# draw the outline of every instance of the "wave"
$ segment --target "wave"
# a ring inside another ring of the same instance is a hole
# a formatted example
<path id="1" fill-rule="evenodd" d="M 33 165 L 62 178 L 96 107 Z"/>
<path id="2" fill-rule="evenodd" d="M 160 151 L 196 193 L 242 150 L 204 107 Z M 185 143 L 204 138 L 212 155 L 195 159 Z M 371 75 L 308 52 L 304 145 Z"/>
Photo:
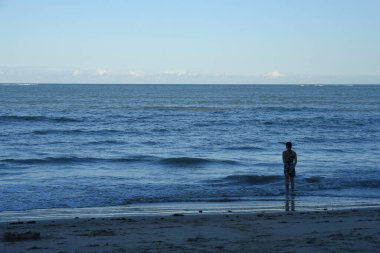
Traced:
<path id="1" fill-rule="evenodd" d="M 346 153 L 347 151 L 342 149 L 336 148 L 321 148 L 320 150 L 324 152 L 325 153 Z"/>
<path id="2" fill-rule="evenodd" d="M 126 142 L 125 141 L 109 140 L 101 140 L 97 141 L 91 141 L 86 143 L 86 144 L 95 145 L 111 144 L 126 144 Z"/>
<path id="3" fill-rule="evenodd" d="M 305 106 L 301 107 L 297 107 L 279 106 L 262 106 L 254 108 L 256 112 L 258 110 L 262 111 L 277 112 L 318 112 L 326 112 L 326 109 L 324 108 L 312 107 L 307 107 Z"/>
<path id="4" fill-rule="evenodd" d="M 154 161 L 157 158 L 149 156 L 135 156 L 115 158 L 104 158 L 84 157 L 66 156 L 61 157 L 49 157 L 41 158 L 19 159 L 8 159 L 0 160 L 0 163 L 17 164 L 31 165 L 36 164 L 61 164 L 82 163 L 94 163 L 101 162 L 119 163 L 142 162 Z"/>
<path id="5" fill-rule="evenodd" d="M 147 162 L 151 163 L 162 164 L 172 166 L 182 166 L 180 167 L 195 165 L 199 165 L 211 163 L 219 163 L 234 164 L 237 162 L 226 160 L 215 160 L 200 158 L 183 157 L 173 158 L 161 158 L 153 156 L 141 155 L 137 155 L 135 156 L 108 158 L 84 157 L 71 156 L 51 157 L 36 158 L 22 159 L 6 159 L 0 160 L 0 163 L 5 164 L 21 164 L 25 165 L 42 164 L 59 164 L 82 163 L 114 163 Z"/>
<path id="6" fill-rule="evenodd" d="M 220 107 L 199 106 L 146 106 L 140 108 L 150 110 L 170 111 L 203 111 L 205 112 L 222 111 L 226 110 L 226 108 Z"/>
<path id="7" fill-rule="evenodd" d="M 233 202 L 243 201 L 243 199 L 241 198 L 230 198 L 227 197 L 223 198 L 218 198 L 205 200 L 208 202 L 216 202 L 220 203 Z"/>
<path id="8" fill-rule="evenodd" d="M 236 146 L 232 147 L 227 147 L 224 149 L 230 150 L 234 150 L 241 151 L 245 150 L 250 151 L 259 151 L 264 150 L 263 148 L 252 146 Z"/>
<path id="9" fill-rule="evenodd" d="M 123 131 L 111 129 L 90 130 L 83 129 L 47 129 L 43 130 L 36 130 L 31 133 L 39 135 L 58 134 L 78 134 L 82 133 L 93 134 L 105 134 L 120 133 L 124 133 Z"/>
<path id="10" fill-rule="evenodd" d="M 228 181 L 232 183 L 249 184 L 263 184 L 267 183 L 276 182 L 282 180 L 283 178 L 282 176 L 274 175 L 232 175 L 228 176 L 223 179 L 224 181 Z"/>
<path id="11" fill-rule="evenodd" d="M 296 183 L 299 184 L 299 188 L 306 191 L 325 190 L 343 189 L 352 188 L 380 188 L 380 179 L 363 179 L 353 180 L 349 178 L 343 179 L 332 178 L 328 178 L 317 176 L 296 179 Z M 206 181 L 209 183 L 226 183 L 230 184 L 255 185 L 263 185 L 273 183 L 282 183 L 284 177 L 279 175 L 232 175 L 219 179 Z"/>
<path id="12" fill-rule="evenodd" d="M 151 146 L 159 144 L 158 142 L 152 141 L 146 141 L 141 144 L 148 145 L 153 145 Z"/>
<path id="13" fill-rule="evenodd" d="M 363 179 L 341 178 L 329 178 L 314 176 L 316 177 L 308 177 L 304 178 L 302 185 L 307 190 L 336 190 L 354 188 L 380 188 L 380 179 Z"/>
<path id="14" fill-rule="evenodd" d="M 40 135 L 55 134 L 69 134 L 80 133 L 84 132 L 84 131 L 80 129 L 66 130 L 52 129 L 48 129 L 46 130 L 36 130 L 31 133 L 34 134 Z"/>
<path id="15" fill-rule="evenodd" d="M 354 128 L 373 125 L 380 123 L 380 118 L 372 117 L 374 118 L 356 118 L 352 117 L 348 118 L 338 117 L 333 118 L 333 117 L 322 116 L 310 117 L 304 117 L 304 115 L 300 115 L 301 117 L 284 118 L 282 117 L 275 117 L 263 119 L 259 119 L 255 120 L 255 124 L 266 126 L 281 126 L 285 125 L 289 126 L 308 127 L 316 128 L 320 127 L 332 129 L 349 128 Z"/>
<path id="16" fill-rule="evenodd" d="M 68 163 L 81 161 L 85 161 L 85 160 L 89 161 L 90 160 L 89 158 L 69 157 L 48 157 L 44 158 L 40 158 L 20 159 L 8 159 L 0 160 L 0 162 L 6 163 L 19 164 L 29 164 L 27 165 L 36 164 L 49 164 Z"/>
<path id="17" fill-rule="evenodd" d="M 210 160 L 201 158 L 183 157 L 178 157 L 174 158 L 167 158 L 161 159 L 160 163 L 171 165 L 197 165 L 202 164 L 209 163 L 212 161 Z"/>
<path id="18" fill-rule="evenodd" d="M 253 163 L 254 166 L 261 167 L 267 167 L 265 168 L 272 167 L 276 167 L 280 164 L 273 162 L 256 162 L 258 163 Z"/>
<path id="19" fill-rule="evenodd" d="M 355 180 L 349 181 L 342 183 L 342 186 L 346 188 L 380 188 L 380 180 L 376 179 L 363 179 L 361 180 Z"/>
<path id="20" fill-rule="evenodd" d="M 308 177 L 304 179 L 305 182 L 310 183 L 320 183 L 323 178 L 321 177 Z"/>
<path id="21" fill-rule="evenodd" d="M 210 196 L 206 196 L 202 197 L 200 193 L 199 197 L 181 196 L 177 195 L 177 196 L 167 196 L 145 197 L 144 196 L 138 197 L 133 197 L 126 199 L 125 199 L 119 204 L 124 205 L 138 204 L 147 203 L 180 203 L 178 202 L 185 203 L 195 202 L 198 203 L 221 203 L 238 202 L 246 200 L 243 198 L 235 197 L 231 197 L 219 198 L 216 196 L 212 197 Z"/>
<path id="22" fill-rule="evenodd" d="M 80 120 L 74 118 L 66 117 L 55 117 L 41 116 L 21 115 L 4 115 L 0 116 L 0 121 L 3 122 L 13 122 L 17 121 L 22 122 L 42 122 L 40 121 L 46 122 L 46 121 L 62 123 L 69 122 L 80 122 Z"/>
<path id="23" fill-rule="evenodd" d="M 230 160 L 217 160 L 201 158 L 187 157 L 175 157 L 173 158 L 165 158 L 160 160 L 160 163 L 167 165 L 180 166 L 200 165 L 212 163 L 235 165 L 239 164 L 238 162 Z"/>

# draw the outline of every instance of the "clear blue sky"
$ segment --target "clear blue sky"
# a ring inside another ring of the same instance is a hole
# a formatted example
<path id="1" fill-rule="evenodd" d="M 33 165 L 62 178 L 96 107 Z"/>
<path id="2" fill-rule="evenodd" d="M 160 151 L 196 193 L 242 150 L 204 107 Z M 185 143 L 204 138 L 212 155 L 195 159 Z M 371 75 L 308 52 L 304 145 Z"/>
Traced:
<path id="1" fill-rule="evenodd" d="M 139 83 L 349 83 L 380 83 L 380 0 L 169 0 L 0 0 L 0 82 Z"/>

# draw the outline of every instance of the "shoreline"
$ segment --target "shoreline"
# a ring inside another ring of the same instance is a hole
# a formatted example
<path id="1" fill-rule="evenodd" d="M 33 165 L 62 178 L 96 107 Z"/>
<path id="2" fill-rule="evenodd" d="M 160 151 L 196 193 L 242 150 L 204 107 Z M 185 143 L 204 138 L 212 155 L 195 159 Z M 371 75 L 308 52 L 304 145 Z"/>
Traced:
<path id="1" fill-rule="evenodd" d="M 317 200 L 313 197 L 309 201 L 304 198 L 300 198 L 290 195 L 282 199 L 274 200 L 240 201 L 201 202 L 174 202 L 152 203 L 134 204 L 115 206 L 72 208 L 62 208 L 36 209 L 16 211 L 4 211 L 0 212 L 0 223 L 4 222 L 37 220 L 52 220 L 77 218 L 103 218 L 127 216 L 131 216 L 135 217 L 142 216 L 160 216 L 171 215 L 175 213 L 190 214 L 196 214 L 200 212 L 207 214 L 223 214 L 232 212 L 241 214 L 248 213 L 271 212 L 301 211 L 303 212 L 329 210 L 340 210 L 370 208 L 380 208 L 380 202 L 372 201 L 349 201 L 345 200 L 340 202 L 336 199 L 326 198 L 321 198 Z"/>
<path id="2" fill-rule="evenodd" d="M 147 216 L 132 216 L 79 218 L 20 222 L 0 222 L 1 239 L 0 244 L 4 253 L 36 250 L 42 252 L 209 252 L 333 252 L 359 251 L 364 252 L 376 252 L 380 244 L 380 207 L 375 208 L 360 208 L 341 210 L 335 210 L 280 212 L 231 213 L 197 214 L 174 214 Z M 26 232 L 39 233 L 38 239 L 8 241 L 2 236 L 6 233 L 17 233 L 21 234 Z"/>

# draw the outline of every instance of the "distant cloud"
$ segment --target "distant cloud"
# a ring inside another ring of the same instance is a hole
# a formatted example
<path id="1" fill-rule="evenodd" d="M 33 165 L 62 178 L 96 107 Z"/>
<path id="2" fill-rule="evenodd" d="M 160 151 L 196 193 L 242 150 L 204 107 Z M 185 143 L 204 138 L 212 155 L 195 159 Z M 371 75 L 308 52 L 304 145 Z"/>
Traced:
<path id="1" fill-rule="evenodd" d="M 285 75 L 277 71 L 272 71 L 274 72 L 271 72 L 264 74 L 265 79 L 266 78 L 273 79 L 277 79 L 283 77 L 285 77 Z"/>
<path id="2" fill-rule="evenodd" d="M 73 71 L 72 76 L 76 77 L 80 75 L 81 73 L 82 72 L 78 69 L 77 69 Z"/>
<path id="3" fill-rule="evenodd" d="M 167 83 L 180 84 L 184 83 L 201 84 L 301 84 L 380 84 L 380 75 L 325 75 L 290 73 L 285 74 L 278 71 L 257 74 L 247 73 L 219 72 L 200 72 L 196 70 L 186 70 L 179 68 L 169 68 L 165 70 L 160 69 L 156 70 L 142 69 L 125 69 L 97 68 L 81 66 L 75 66 L 62 68 L 56 67 L 18 67 L 0 66 L 0 83 L 93 83 L 119 83 L 123 84 L 130 83 L 137 84 L 141 83 L 160 84 Z"/>
<path id="4" fill-rule="evenodd" d="M 160 73 L 166 75 L 181 76 L 188 75 L 188 72 L 187 72 L 183 70 L 165 70 Z"/>
<path id="5" fill-rule="evenodd" d="M 104 76 L 108 74 L 108 71 L 104 69 L 100 68 L 97 68 L 95 72 L 95 75 L 98 76 Z"/>
<path id="6" fill-rule="evenodd" d="M 133 77 L 140 77 L 144 76 L 144 72 L 142 71 L 128 71 L 127 74 L 128 76 Z"/>

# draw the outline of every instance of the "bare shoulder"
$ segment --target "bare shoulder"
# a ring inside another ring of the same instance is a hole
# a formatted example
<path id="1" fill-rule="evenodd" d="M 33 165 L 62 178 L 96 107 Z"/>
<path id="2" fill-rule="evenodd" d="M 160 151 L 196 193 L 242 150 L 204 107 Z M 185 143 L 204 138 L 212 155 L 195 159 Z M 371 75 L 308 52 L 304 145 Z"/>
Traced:
<path id="1" fill-rule="evenodd" d="M 294 151 L 292 151 L 293 153 L 293 155 L 297 155 L 298 154 Z"/>

